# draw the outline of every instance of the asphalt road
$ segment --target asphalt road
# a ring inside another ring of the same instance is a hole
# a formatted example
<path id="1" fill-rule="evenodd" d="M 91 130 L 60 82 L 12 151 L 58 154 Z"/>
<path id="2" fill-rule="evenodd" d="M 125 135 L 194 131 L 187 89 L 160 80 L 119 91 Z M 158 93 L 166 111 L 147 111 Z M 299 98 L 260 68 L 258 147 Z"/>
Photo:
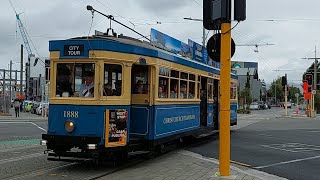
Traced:
<path id="1" fill-rule="evenodd" d="M 320 120 L 300 117 L 282 117 L 283 109 L 277 108 L 273 108 L 269 110 L 254 111 L 251 115 L 245 115 L 239 116 L 239 123 L 238 127 L 233 127 L 231 134 L 231 160 L 271 174 L 294 180 L 311 180 L 320 179 L 320 173 L 319 169 L 320 165 Z M 209 142 L 187 149 L 203 155 L 207 157 L 219 158 L 219 138 L 215 137 Z M 292 114 L 293 110 L 289 113 Z"/>

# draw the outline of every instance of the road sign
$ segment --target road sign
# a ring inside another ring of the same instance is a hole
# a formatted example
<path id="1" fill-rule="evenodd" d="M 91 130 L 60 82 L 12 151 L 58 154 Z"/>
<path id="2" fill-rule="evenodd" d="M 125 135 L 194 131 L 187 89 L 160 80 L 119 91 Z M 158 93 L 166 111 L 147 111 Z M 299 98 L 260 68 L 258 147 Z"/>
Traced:
<path id="1" fill-rule="evenodd" d="M 295 97 L 298 98 L 299 97 L 299 93 L 295 93 Z"/>
<path id="2" fill-rule="evenodd" d="M 316 94 L 316 90 L 312 90 L 312 94 L 315 95 Z"/>

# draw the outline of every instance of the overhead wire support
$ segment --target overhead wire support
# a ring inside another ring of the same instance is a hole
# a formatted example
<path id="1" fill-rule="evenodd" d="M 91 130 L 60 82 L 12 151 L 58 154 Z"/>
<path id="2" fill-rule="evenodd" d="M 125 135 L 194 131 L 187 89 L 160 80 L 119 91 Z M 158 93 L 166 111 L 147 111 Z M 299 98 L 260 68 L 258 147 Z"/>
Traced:
<path id="1" fill-rule="evenodd" d="M 87 8 L 87 10 L 91 11 L 92 13 L 96 12 L 102 15 L 115 22 L 129 29 L 137 34 L 141 36 L 149 41 L 151 41 L 150 39 L 138 32 L 124 24 L 114 19 L 114 16 L 110 15 L 107 15 L 93 8 L 92 6 L 88 5 Z"/>

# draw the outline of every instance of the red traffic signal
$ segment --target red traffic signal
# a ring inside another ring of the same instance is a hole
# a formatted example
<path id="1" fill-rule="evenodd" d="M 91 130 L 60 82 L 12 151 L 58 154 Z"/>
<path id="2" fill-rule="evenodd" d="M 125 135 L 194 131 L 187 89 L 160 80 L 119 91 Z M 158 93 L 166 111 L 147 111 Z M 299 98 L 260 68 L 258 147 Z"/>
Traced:
<path id="1" fill-rule="evenodd" d="M 306 80 L 308 85 L 311 86 L 313 85 L 313 75 L 311 74 L 306 74 L 305 76 L 305 80 Z"/>

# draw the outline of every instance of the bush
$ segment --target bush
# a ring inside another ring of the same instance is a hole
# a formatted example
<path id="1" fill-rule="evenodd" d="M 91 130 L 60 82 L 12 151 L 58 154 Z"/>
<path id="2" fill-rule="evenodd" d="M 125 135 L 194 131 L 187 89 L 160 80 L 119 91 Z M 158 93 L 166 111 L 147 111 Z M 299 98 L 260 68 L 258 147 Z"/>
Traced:
<path id="1" fill-rule="evenodd" d="M 240 114 L 250 114 L 250 110 L 246 109 L 248 110 L 242 109 L 238 109 L 237 113 Z"/>

